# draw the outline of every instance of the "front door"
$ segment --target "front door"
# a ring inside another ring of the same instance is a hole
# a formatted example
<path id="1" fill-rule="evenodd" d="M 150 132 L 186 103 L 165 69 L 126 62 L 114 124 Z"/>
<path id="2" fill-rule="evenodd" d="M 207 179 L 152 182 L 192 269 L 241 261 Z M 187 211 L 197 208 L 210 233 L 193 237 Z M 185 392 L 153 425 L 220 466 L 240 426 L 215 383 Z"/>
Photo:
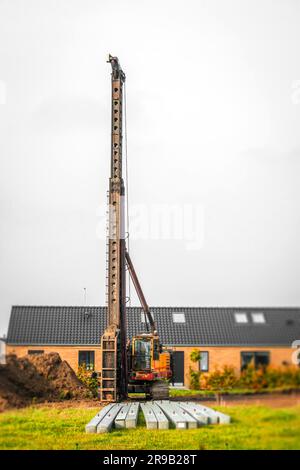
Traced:
<path id="1" fill-rule="evenodd" d="M 176 386 L 180 386 L 184 385 L 184 352 L 182 351 L 176 351 L 174 352 L 173 353 L 173 370 L 172 383 Z"/>

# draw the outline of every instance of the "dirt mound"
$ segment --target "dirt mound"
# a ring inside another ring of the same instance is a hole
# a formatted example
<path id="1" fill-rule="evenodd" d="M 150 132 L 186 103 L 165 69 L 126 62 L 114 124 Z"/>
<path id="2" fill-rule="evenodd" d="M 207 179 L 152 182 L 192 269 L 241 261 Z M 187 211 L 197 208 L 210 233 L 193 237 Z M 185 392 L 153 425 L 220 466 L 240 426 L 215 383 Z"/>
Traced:
<path id="1" fill-rule="evenodd" d="M 20 359 L 13 355 L 8 355 L 6 365 L 0 365 L 0 411 L 12 407 L 21 407 L 34 402 L 55 401 L 63 399 L 84 399 L 90 397 L 90 391 L 77 377 L 75 373 L 66 361 L 62 361 L 58 353 L 51 353 L 49 354 L 24 356 Z"/>
<path id="2" fill-rule="evenodd" d="M 74 371 L 66 361 L 62 361 L 58 353 L 50 353 L 48 354 L 31 356 L 27 357 L 34 366 L 40 375 L 49 381 L 54 388 L 58 391 L 62 398 L 73 398 L 80 399 L 87 398 L 88 390 L 86 386 L 79 380 Z"/>

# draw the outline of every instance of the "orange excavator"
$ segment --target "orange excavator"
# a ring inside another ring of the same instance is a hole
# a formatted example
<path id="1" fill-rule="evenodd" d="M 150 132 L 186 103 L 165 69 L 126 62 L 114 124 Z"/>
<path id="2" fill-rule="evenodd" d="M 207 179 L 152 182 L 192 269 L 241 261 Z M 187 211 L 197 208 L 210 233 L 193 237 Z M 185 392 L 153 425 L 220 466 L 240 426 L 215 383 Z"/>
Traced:
<path id="1" fill-rule="evenodd" d="M 111 173 L 109 183 L 109 210 L 107 250 L 108 256 L 107 287 L 108 291 L 107 302 L 107 326 L 101 338 L 100 398 L 103 402 L 115 402 L 127 399 L 129 392 L 144 392 L 148 398 L 159 399 L 169 398 L 169 380 L 172 376 L 171 365 L 171 352 L 163 350 L 154 320 L 145 298 L 131 259 L 126 247 L 125 234 L 125 187 L 122 175 L 122 161 L 123 99 L 125 76 L 117 57 L 109 56 L 108 61 L 112 67 L 111 78 Z M 128 270 L 144 312 L 148 332 L 139 334 L 127 340 L 126 299 L 126 268 Z"/>

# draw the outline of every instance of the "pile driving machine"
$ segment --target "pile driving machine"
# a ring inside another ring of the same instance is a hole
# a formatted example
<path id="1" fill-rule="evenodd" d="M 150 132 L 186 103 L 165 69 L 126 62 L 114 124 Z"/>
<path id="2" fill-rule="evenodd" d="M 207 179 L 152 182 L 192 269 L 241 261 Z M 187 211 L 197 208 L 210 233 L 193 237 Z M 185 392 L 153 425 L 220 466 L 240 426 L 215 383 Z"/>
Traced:
<path id="1" fill-rule="evenodd" d="M 125 236 L 125 187 L 122 175 L 122 140 L 123 118 L 123 99 L 125 75 L 121 68 L 118 58 L 110 55 L 108 61 L 112 66 L 111 81 L 111 173 L 109 181 L 108 261 L 107 281 L 108 285 L 107 318 L 107 326 L 101 339 L 100 400 L 106 402 L 116 402 L 126 399 L 130 391 L 145 392 L 147 397 L 157 399 L 168 398 L 169 394 L 168 380 L 171 376 L 171 353 L 163 350 L 153 317 L 147 304 L 131 259 L 126 247 Z M 143 309 L 146 321 L 151 330 L 146 333 L 141 333 L 128 340 L 127 335 L 126 304 L 126 268 L 128 270 Z"/>

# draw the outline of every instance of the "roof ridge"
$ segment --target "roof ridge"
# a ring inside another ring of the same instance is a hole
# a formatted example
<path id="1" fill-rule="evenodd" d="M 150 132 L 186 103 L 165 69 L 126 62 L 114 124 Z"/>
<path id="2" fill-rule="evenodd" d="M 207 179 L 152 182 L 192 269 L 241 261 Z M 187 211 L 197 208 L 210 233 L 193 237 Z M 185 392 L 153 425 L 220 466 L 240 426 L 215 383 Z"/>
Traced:
<path id="1" fill-rule="evenodd" d="M 223 309 L 221 310 L 230 309 L 256 309 L 289 310 L 296 310 L 300 309 L 300 306 L 237 306 L 215 306 L 211 305 L 205 306 L 201 306 L 197 305 L 193 306 L 171 306 L 169 305 L 165 306 L 161 306 L 153 305 L 148 308 L 173 309 L 171 308 L 182 309 Z M 46 304 L 40 304 L 36 305 L 26 304 L 12 304 L 11 308 L 17 307 L 28 308 L 44 308 L 48 307 L 55 308 L 61 307 L 68 308 L 106 308 L 106 305 L 77 305 L 55 304 L 50 305 Z M 132 305 L 125 308 L 143 308 L 139 305 Z"/>

